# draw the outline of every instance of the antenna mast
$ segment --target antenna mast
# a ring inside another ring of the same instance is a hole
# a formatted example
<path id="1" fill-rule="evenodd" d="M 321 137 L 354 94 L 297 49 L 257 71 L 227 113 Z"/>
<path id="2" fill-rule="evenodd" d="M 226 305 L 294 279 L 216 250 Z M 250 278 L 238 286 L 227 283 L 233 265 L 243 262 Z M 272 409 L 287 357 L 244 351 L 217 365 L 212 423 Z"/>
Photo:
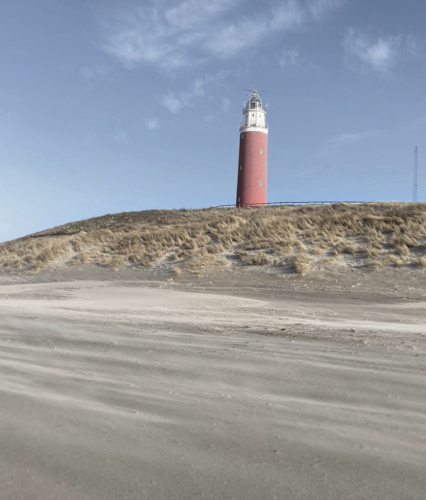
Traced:
<path id="1" fill-rule="evenodd" d="M 416 202 L 417 200 L 417 184 L 418 160 L 418 150 L 417 145 L 414 152 L 414 170 L 413 189 L 413 202 Z"/>

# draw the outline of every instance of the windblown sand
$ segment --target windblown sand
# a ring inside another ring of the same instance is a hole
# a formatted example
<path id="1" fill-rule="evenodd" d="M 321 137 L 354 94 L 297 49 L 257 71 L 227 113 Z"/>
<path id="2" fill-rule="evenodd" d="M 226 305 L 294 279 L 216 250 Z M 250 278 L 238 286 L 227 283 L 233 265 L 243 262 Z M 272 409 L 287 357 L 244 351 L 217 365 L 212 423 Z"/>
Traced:
<path id="1" fill-rule="evenodd" d="M 9 500 L 257 499 L 344 500 L 354 499 L 419 500 L 426 498 L 426 301 L 420 286 L 415 297 L 410 286 L 374 296 L 358 282 L 343 290 L 318 284 L 315 290 L 299 281 L 283 290 L 254 282 L 239 289 L 224 284 L 178 285 L 167 282 L 103 281 L 3 284 L 0 289 L 0 499 Z"/>

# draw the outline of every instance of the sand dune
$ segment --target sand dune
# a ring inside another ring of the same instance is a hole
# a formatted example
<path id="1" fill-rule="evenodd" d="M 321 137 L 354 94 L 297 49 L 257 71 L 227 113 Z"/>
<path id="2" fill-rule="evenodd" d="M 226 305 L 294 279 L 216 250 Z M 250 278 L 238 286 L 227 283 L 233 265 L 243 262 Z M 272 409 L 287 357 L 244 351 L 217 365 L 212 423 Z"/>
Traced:
<path id="1" fill-rule="evenodd" d="M 285 295 L 266 293 L 245 297 L 226 287 L 190 292 L 171 284 L 95 281 L 5 285 L 0 287 L 0 497 L 5 500 L 54 499 L 273 499 L 423 499 L 426 486 L 426 375 L 424 330 L 425 310 L 423 301 L 380 301 L 333 299 L 325 293 L 314 298 L 291 291 Z"/>
<path id="2" fill-rule="evenodd" d="M 37 273 L 45 269 L 59 271 L 65 268 L 81 267 L 90 272 L 97 268 L 126 269 L 135 271 L 155 269 L 169 276 L 205 275 L 218 269 L 246 271 L 253 267 L 280 275 L 293 274 L 317 274 L 334 267 L 358 271 L 367 270 L 377 271 L 385 268 L 426 269 L 426 203 L 377 203 L 289 206 L 238 208 L 215 208 L 196 210 L 153 210 L 107 215 L 60 226 L 8 242 L 0 243 L 0 274 Z"/>

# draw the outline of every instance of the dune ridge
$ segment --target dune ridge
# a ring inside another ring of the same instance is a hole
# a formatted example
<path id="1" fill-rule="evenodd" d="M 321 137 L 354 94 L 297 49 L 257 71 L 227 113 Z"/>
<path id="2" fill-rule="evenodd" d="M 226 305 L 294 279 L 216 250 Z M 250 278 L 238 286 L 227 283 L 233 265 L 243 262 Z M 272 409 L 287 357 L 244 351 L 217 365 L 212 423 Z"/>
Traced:
<path id="1" fill-rule="evenodd" d="M 107 215 L 63 225 L 8 242 L 0 244 L 0 273 L 36 272 L 46 268 L 89 265 L 115 269 L 132 268 L 160 268 L 176 277 L 186 273 L 201 275 L 213 269 L 253 266 L 281 273 L 307 274 L 339 265 L 359 269 L 378 271 L 385 267 L 407 267 L 426 268 L 426 203 L 388 203 L 339 204 L 319 206 L 230 208 L 214 208 L 195 210 L 153 210 Z"/>

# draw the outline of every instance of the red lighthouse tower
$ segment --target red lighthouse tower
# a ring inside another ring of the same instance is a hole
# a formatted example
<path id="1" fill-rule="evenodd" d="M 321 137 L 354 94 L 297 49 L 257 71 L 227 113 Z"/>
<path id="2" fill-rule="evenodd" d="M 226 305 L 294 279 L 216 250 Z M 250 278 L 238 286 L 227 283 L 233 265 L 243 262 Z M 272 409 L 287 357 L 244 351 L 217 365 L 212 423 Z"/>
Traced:
<path id="1" fill-rule="evenodd" d="M 243 111 L 243 121 L 240 127 L 240 139 L 237 192 L 236 207 L 259 205 L 263 205 L 267 203 L 267 154 L 268 126 L 266 122 L 266 112 L 262 105 L 262 101 L 259 94 L 263 91 L 248 89 L 253 92 Z"/>

